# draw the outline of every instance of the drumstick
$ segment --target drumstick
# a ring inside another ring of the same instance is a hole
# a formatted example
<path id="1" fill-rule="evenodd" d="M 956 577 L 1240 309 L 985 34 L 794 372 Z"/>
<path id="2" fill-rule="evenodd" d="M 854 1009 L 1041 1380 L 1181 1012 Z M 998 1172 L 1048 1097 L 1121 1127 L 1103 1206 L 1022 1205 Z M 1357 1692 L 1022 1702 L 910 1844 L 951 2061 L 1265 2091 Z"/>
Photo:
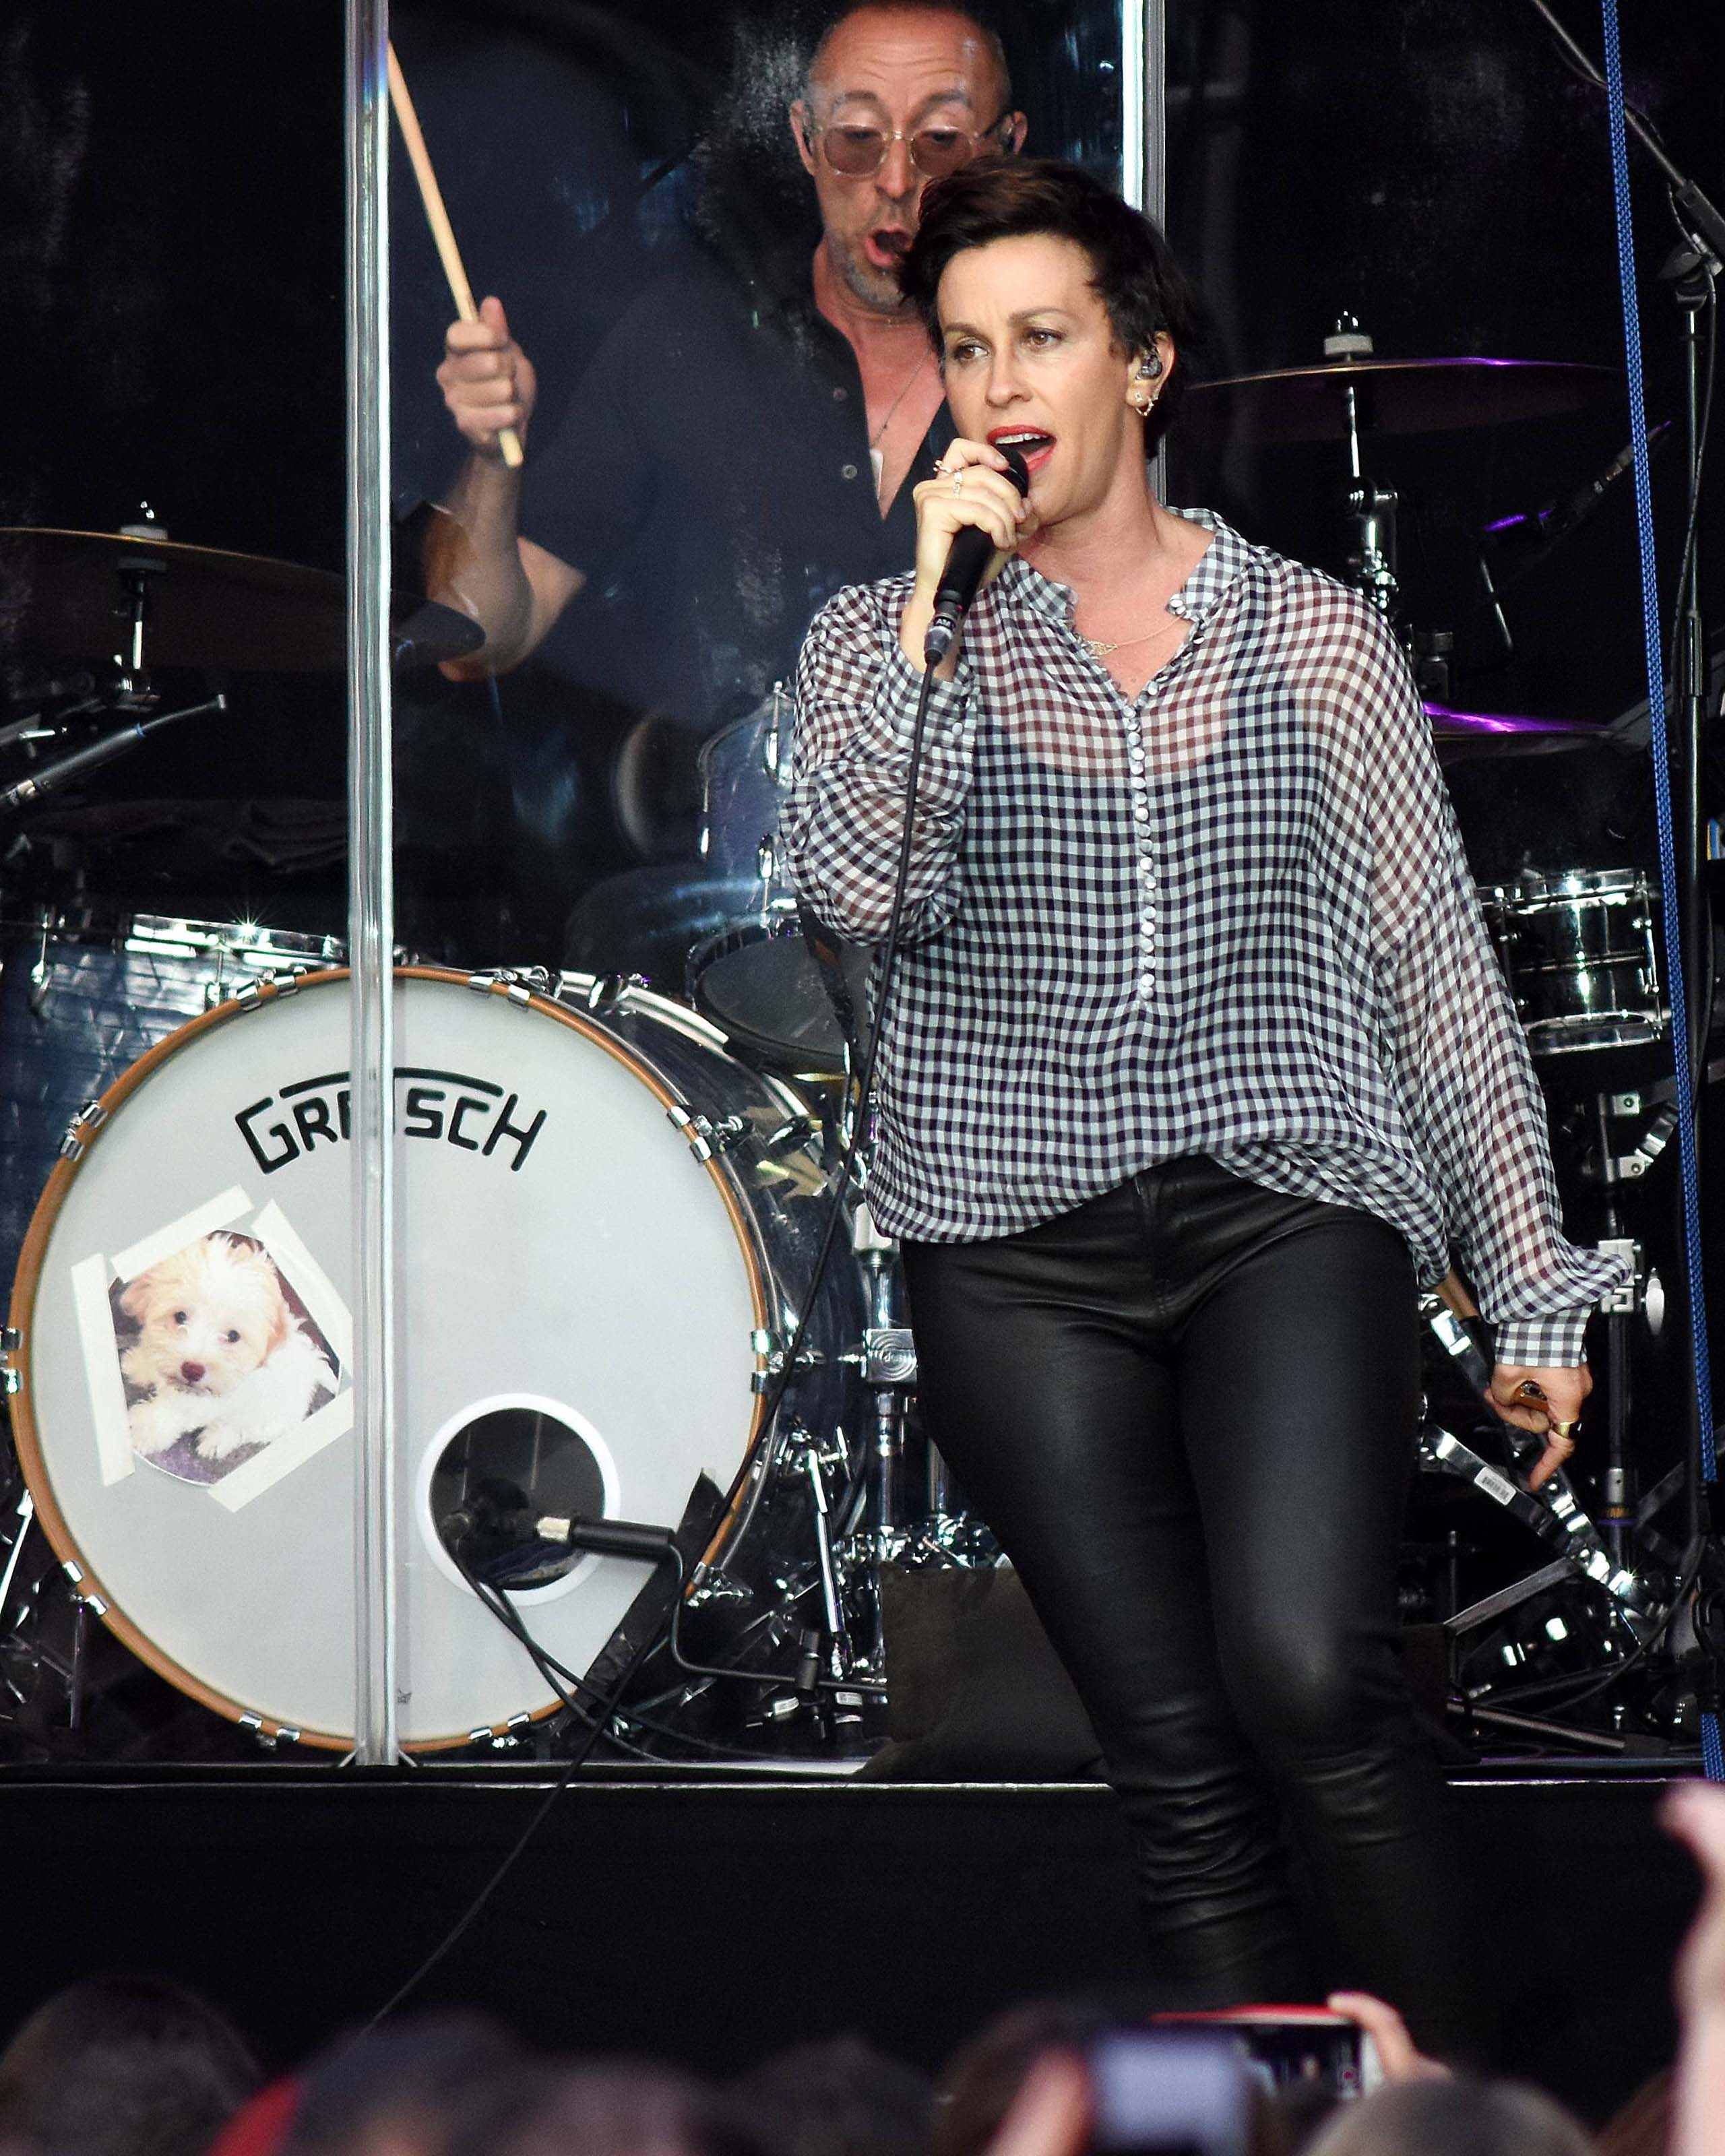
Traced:
<path id="1" fill-rule="evenodd" d="M 392 43 L 388 50 L 388 85 L 392 103 L 458 315 L 465 322 L 480 317 L 412 100 Z M 501 454 L 506 467 L 519 467 L 523 462 L 522 444 L 515 429 L 505 428 L 497 435 Z"/>

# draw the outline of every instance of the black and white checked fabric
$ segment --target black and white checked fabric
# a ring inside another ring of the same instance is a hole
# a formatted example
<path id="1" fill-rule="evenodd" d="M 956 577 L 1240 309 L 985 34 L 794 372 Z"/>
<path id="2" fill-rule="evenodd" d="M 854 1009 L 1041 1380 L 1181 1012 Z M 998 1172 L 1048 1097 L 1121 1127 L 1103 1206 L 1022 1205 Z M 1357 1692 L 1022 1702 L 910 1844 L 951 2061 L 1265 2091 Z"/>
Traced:
<path id="1" fill-rule="evenodd" d="M 1461 1259 L 1497 1333 L 1500 1360 L 1543 1366 L 1579 1362 L 1587 1312 L 1621 1269 L 1563 1239 L 1542 1100 L 1508 993 L 1487 939 L 1423 711 L 1395 642 L 1357 593 L 1192 511 L 1214 538 L 1171 608 L 1193 624 L 1186 644 L 1130 706 L 1071 628 L 1072 594 L 1014 558 L 971 611 L 955 680 L 932 695 L 902 948 L 880 1059 L 880 1132 L 869 1192 L 886 1232 L 936 1242 L 989 1239 L 1038 1224 L 1164 1159 L 1203 1152 L 1260 1185 L 1368 1210 L 1401 1231 L 1427 1284 Z M 793 783 L 780 829 L 793 880 L 817 913 L 845 937 L 879 942 L 891 913 L 918 675 L 896 639 L 909 578 L 841 591 L 814 620 L 800 655 Z"/>

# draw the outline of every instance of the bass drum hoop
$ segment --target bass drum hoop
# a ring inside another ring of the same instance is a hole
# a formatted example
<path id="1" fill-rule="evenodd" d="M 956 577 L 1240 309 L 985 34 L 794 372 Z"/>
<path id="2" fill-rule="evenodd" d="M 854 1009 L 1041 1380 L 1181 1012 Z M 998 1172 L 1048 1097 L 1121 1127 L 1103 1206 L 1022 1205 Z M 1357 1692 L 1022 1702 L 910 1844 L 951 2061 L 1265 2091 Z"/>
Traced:
<path id="1" fill-rule="evenodd" d="M 204 1683 L 161 1650 L 121 1609 L 91 1570 L 59 1507 L 36 1426 L 29 1381 L 35 1298 L 47 1247 L 63 1204 L 82 1164 L 112 1125 L 115 1112 L 158 1068 L 199 1035 L 287 995 L 347 982 L 350 970 L 343 967 L 302 974 L 285 983 L 267 978 L 256 984 L 255 996 L 229 999 L 190 1019 L 134 1062 L 99 1098 L 103 1118 L 83 1133 L 83 1152 L 57 1162 L 39 1199 L 19 1256 L 8 1323 L 20 1343 L 9 1359 L 20 1380 L 8 1403 L 14 1445 L 38 1521 L 80 1599 L 95 1604 L 102 1623 L 139 1660 L 183 1694 L 235 1723 L 254 1723 L 263 1738 L 280 1739 L 285 1728 Z M 526 1005 L 563 1025 L 609 1055 L 649 1088 L 668 1114 L 683 1103 L 647 1057 L 622 1044 L 577 1011 L 501 977 L 484 981 L 486 993 Z M 744 1262 L 757 1327 L 769 1325 L 762 1250 L 719 1155 L 701 1163 L 723 1201 Z M 394 978 L 434 981 L 473 990 L 475 977 L 444 968 L 398 966 Z M 353 1735 L 302 1729 L 290 1732 L 292 1740 L 318 1749 L 344 1753 L 352 1749 Z M 474 1741 L 471 1729 L 403 1743 L 406 1753 L 429 1753 L 461 1748 Z M 765 1397 L 757 1396 L 738 1473 L 751 1462 L 759 1440 Z M 733 1501 L 705 1554 L 709 1562 L 724 1548 L 740 1512 Z M 536 1723 L 562 1711 L 555 1700 L 529 1715 Z"/>

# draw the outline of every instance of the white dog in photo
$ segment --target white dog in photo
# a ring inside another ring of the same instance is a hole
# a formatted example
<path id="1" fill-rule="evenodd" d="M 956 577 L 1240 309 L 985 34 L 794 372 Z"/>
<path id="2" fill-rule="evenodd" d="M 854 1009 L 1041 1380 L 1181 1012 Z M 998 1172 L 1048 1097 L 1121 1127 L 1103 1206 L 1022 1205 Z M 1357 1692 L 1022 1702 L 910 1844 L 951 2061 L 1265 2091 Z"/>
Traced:
<path id="1" fill-rule="evenodd" d="M 135 1449 L 148 1456 L 168 1450 L 180 1437 L 197 1431 L 196 1451 L 207 1460 L 220 1460 L 244 1446 L 263 1444 L 288 1435 L 304 1420 L 319 1390 L 334 1388 L 329 1363 L 290 1310 L 274 1265 L 258 1248 L 220 1235 L 210 1234 L 131 1279 L 121 1295 L 121 1307 L 141 1329 L 121 1358 L 127 1384 L 145 1394 L 128 1409 L 129 1430 Z"/>

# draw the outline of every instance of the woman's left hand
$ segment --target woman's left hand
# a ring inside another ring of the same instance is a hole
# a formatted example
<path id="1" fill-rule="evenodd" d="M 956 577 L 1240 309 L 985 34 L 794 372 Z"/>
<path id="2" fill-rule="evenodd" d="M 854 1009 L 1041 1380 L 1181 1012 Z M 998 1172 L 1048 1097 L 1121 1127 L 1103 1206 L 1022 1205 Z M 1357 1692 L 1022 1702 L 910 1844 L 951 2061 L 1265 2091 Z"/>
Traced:
<path id="1" fill-rule="evenodd" d="M 1593 1385 L 1589 1370 L 1584 1365 L 1537 1368 L 1498 1364 L 1494 1372 L 1486 1399 L 1502 1420 L 1547 1439 L 1546 1447 L 1528 1476 L 1528 1487 L 1535 1490 L 1567 1462 L 1575 1450 L 1574 1428 Z"/>

